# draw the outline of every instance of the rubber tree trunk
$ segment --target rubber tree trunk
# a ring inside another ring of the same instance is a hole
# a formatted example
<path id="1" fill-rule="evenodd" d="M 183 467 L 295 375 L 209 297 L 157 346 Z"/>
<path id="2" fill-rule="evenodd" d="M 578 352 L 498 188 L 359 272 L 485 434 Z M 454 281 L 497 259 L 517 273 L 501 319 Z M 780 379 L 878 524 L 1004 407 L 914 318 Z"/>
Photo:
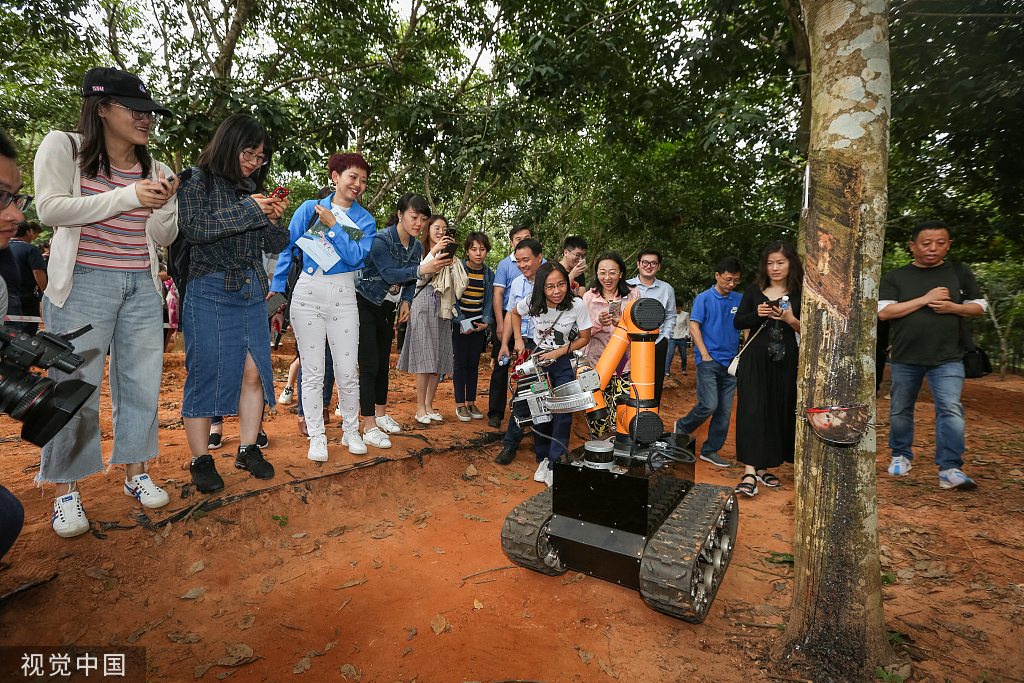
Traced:
<path id="1" fill-rule="evenodd" d="M 876 308 L 887 204 L 888 131 L 890 112 L 890 68 L 888 42 L 888 3 L 884 0 L 806 0 L 801 4 L 811 49 L 812 121 L 808 159 L 810 165 L 809 208 L 801 218 L 805 255 L 798 410 L 825 405 L 865 404 L 874 415 Z M 874 432 L 870 428 L 857 446 L 834 446 L 821 441 L 802 419 L 798 422 L 796 451 L 795 568 L 792 610 L 786 632 L 776 647 L 774 661 L 778 667 L 806 666 L 805 676 L 821 680 L 874 680 L 874 669 L 892 660 L 884 625 L 879 559 Z"/>

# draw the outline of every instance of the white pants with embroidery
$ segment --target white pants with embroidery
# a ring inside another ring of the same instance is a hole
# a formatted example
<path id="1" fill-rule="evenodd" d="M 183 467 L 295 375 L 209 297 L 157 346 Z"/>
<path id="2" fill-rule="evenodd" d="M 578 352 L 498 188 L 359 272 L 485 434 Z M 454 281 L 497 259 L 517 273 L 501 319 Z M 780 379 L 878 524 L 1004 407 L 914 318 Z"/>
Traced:
<path id="1" fill-rule="evenodd" d="M 323 418 L 323 388 L 326 365 L 325 360 L 326 344 L 330 344 L 344 432 L 358 434 L 359 422 L 358 417 L 359 391 L 357 365 L 359 326 L 354 272 L 326 276 L 319 267 L 315 273 L 302 272 L 296 284 L 293 294 L 290 315 L 302 368 L 301 396 L 308 434 L 312 436 L 326 433 Z"/>

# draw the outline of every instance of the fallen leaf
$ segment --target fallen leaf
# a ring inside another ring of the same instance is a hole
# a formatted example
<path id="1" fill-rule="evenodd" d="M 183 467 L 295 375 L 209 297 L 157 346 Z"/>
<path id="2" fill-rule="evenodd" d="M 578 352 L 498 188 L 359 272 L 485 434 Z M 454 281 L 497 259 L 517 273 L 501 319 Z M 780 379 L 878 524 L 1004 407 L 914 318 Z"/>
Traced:
<path id="1" fill-rule="evenodd" d="M 105 591 L 109 591 L 113 589 L 117 586 L 117 578 L 111 578 L 106 580 L 103 584 L 103 588 Z"/>
<path id="2" fill-rule="evenodd" d="M 527 478 L 527 475 L 521 473 L 517 471 L 511 473 L 507 473 L 503 476 L 512 480 L 523 480 Z"/>
<path id="3" fill-rule="evenodd" d="M 587 652 L 581 649 L 578 651 L 578 655 L 585 665 L 589 665 L 589 664 L 593 659 L 595 655 L 594 653 Z"/>
<path id="4" fill-rule="evenodd" d="M 218 674 L 215 677 L 219 680 L 223 680 L 229 677 L 235 673 L 238 669 L 234 669 Z"/>
<path id="5" fill-rule="evenodd" d="M 436 553 L 441 554 L 445 554 L 445 551 L 440 549 L 441 548 L 434 547 L 433 549 Z"/>
<path id="6" fill-rule="evenodd" d="M 169 535 L 172 529 L 172 523 L 168 522 L 161 533 L 161 536 L 166 539 Z"/>
<path id="7" fill-rule="evenodd" d="M 489 475 L 486 479 L 490 482 L 497 486 L 501 487 L 501 483 L 495 475 Z"/>
<path id="8" fill-rule="evenodd" d="M 477 476 L 478 472 L 476 468 L 471 464 L 467 468 L 465 472 L 465 477 L 473 477 Z"/>
<path id="9" fill-rule="evenodd" d="M 181 644 L 187 644 L 198 643 L 201 639 L 200 634 L 190 632 L 188 633 L 168 633 L 167 636 L 173 642 Z"/>
<path id="10" fill-rule="evenodd" d="M 339 585 L 335 590 L 339 590 L 364 584 L 367 580 L 365 574 L 360 580 L 352 579 L 343 584 Z"/>
<path id="11" fill-rule="evenodd" d="M 306 656 L 299 660 L 295 665 L 293 669 L 293 674 L 297 674 L 302 673 L 311 668 L 311 656 Z"/>
<path id="12" fill-rule="evenodd" d="M 246 630 L 252 627 L 255 623 L 255 619 L 254 615 L 248 614 L 238 622 L 237 627 L 241 630 Z"/>
<path id="13" fill-rule="evenodd" d="M 376 569 L 380 569 L 383 565 L 382 561 L 381 561 L 377 559 L 372 559 L 370 564 L 372 568 Z"/>
<path id="14" fill-rule="evenodd" d="M 578 573 L 573 576 L 564 578 L 561 581 L 563 585 L 566 585 L 582 581 L 586 576 L 582 573 Z"/>
<path id="15" fill-rule="evenodd" d="M 445 618 L 441 614 L 437 614 L 431 621 L 430 624 L 431 628 L 436 635 L 440 635 L 444 630 L 447 624 Z"/>
<path id="16" fill-rule="evenodd" d="M 602 670 L 609 676 L 615 679 L 619 679 L 619 674 L 612 671 L 610 667 L 599 657 L 598 658 L 599 664 Z"/>
<path id="17" fill-rule="evenodd" d="M 216 664 L 220 666 L 233 666 L 246 659 L 251 658 L 254 654 L 252 648 L 243 643 L 225 643 L 227 653 L 228 657 L 223 657 L 217 660 Z"/>
<path id="18" fill-rule="evenodd" d="M 205 565 L 202 560 L 198 560 L 192 564 L 185 574 L 183 578 L 188 579 L 196 573 L 203 571 L 205 569 Z"/>
<path id="19" fill-rule="evenodd" d="M 141 636 L 150 630 L 161 624 L 164 620 L 173 616 L 173 607 L 166 616 L 155 619 L 127 636 L 126 641 L 130 644 L 136 643 Z"/>
<path id="20" fill-rule="evenodd" d="M 961 512 L 966 511 L 966 507 L 962 505 L 952 505 L 948 508 L 952 511 L 956 511 Z"/>
<path id="21" fill-rule="evenodd" d="M 341 605 L 336 611 L 336 613 L 341 611 L 343 609 L 350 603 L 352 599 L 350 598 L 346 598 Z"/>
<path id="22" fill-rule="evenodd" d="M 470 520 L 474 521 L 485 522 L 489 522 L 489 520 L 483 517 L 477 515 L 466 513 L 462 513 L 462 516 Z"/>
<path id="23" fill-rule="evenodd" d="M 454 500 L 459 501 L 464 500 L 467 496 L 465 493 L 459 492 L 457 492 L 453 494 Z"/>
<path id="24" fill-rule="evenodd" d="M 474 605 L 473 610 L 478 610 L 483 608 L 483 604 L 478 600 L 474 598 Z"/>
<path id="25" fill-rule="evenodd" d="M 195 679 L 198 679 L 205 675 L 209 669 L 213 666 L 213 662 L 204 664 L 195 667 L 194 671 L 194 675 Z"/>
<path id="26" fill-rule="evenodd" d="M 416 516 L 413 520 L 415 524 L 420 524 L 429 518 L 433 516 L 432 512 L 428 510 Z"/>
<path id="27" fill-rule="evenodd" d="M 110 572 L 98 567 L 89 567 L 83 570 L 84 573 L 91 578 L 99 580 L 107 580 L 110 576 Z"/>
<path id="28" fill-rule="evenodd" d="M 417 635 L 417 629 L 414 627 L 406 627 L 408 628 L 403 629 L 409 633 L 407 640 L 411 640 L 413 637 Z"/>
<path id="29" fill-rule="evenodd" d="M 260 582 L 260 590 L 263 594 L 267 594 L 273 590 L 277 582 L 277 577 L 267 576 Z"/>
<path id="30" fill-rule="evenodd" d="M 195 599 L 203 596 L 206 591 L 205 587 L 197 587 L 190 590 L 184 595 L 180 596 L 180 598 L 185 599 Z"/>
<path id="31" fill-rule="evenodd" d="M 902 569 L 896 572 L 899 578 L 908 580 L 914 578 L 916 571 L 909 569 Z"/>
<path id="32" fill-rule="evenodd" d="M 325 533 L 327 537 L 335 537 L 345 533 L 348 531 L 352 530 L 353 527 L 349 526 L 338 526 Z"/>
<path id="33" fill-rule="evenodd" d="M 353 665 L 349 664 L 345 664 L 340 669 L 341 675 L 347 680 L 351 680 L 357 683 L 359 683 L 361 676 Z"/>

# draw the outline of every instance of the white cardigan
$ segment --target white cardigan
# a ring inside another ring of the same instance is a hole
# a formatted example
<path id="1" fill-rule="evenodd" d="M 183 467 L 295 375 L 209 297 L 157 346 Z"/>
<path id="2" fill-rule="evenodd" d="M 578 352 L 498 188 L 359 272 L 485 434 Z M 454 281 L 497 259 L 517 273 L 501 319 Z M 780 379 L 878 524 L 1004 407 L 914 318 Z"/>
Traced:
<path id="1" fill-rule="evenodd" d="M 40 222 L 54 227 L 47 272 L 48 284 L 44 293 L 54 305 L 62 308 L 72 290 L 74 266 L 77 258 L 82 226 L 105 220 L 120 213 L 137 209 L 141 206 L 133 185 L 82 198 L 80 166 L 74 157 L 70 135 L 75 137 L 80 151 L 82 138 L 79 134 L 51 131 L 41 143 L 34 160 L 35 203 Z M 146 231 L 151 273 L 158 292 L 163 293 L 163 287 L 159 277 L 159 263 L 157 247 L 170 245 L 177 237 L 177 197 L 173 196 L 161 209 L 153 210 L 146 223 Z M 172 172 L 165 164 L 154 162 L 153 177 L 159 169 L 170 179 Z"/>

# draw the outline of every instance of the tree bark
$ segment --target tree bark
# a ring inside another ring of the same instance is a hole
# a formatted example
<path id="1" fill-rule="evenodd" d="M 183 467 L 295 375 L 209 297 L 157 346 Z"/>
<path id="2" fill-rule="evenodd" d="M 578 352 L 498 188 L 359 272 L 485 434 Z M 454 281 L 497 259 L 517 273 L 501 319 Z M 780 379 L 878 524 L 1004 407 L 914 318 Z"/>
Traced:
<path id="1" fill-rule="evenodd" d="M 808 155 L 810 174 L 809 212 L 801 220 L 805 254 L 798 412 L 810 407 L 865 403 L 873 416 L 877 298 L 887 205 L 888 132 L 890 112 L 890 78 L 887 0 L 805 0 L 802 13 L 811 47 L 811 134 Z M 873 681 L 875 668 L 892 660 L 884 625 L 879 558 L 874 431 L 870 427 L 856 447 L 825 444 L 801 419 L 796 444 L 795 568 L 792 610 L 786 632 L 773 653 L 779 667 L 798 667 L 817 680 Z"/>

